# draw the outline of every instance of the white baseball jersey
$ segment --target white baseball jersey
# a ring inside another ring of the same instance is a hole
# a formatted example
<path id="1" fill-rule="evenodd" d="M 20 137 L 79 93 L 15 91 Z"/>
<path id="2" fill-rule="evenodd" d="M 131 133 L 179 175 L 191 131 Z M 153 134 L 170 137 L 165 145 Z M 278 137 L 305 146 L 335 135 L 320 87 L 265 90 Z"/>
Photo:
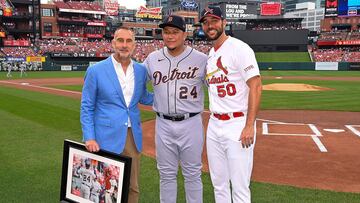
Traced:
<path id="1" fill-rule="evenodd" d="M 207 74 L 206 79 L 209 86 L 208 88 L 209 92 L 209 108 L 211 112 L 216 113 L 243 112 L 246 114 L 248 107 L 248 99 L 249 89 L 246 83 L 247 80 L 255 76 L 260 75 L 254 52 L 247 44 L 235 38 L 229 36 L 229 38 L 215 51 L 213 47 L 209 53 L 207 65 Z"/>
<path id="2" fill-rule="evenodd" d="M 99 196 L 102 189 L 102 188 L 99 182 L 98 181 L 94 181 L 91 189 L 91 195 L 98 196 Z"/>
<path id="3" fill-rule="evenodd" d="M 89 187 L 89 189 L 92 185 L 92 183 L 95 177 L 96 177 L 93 171 L 94 170 L 84 168 L 80 168 L 78 172 L 81 176 L 82 184 L 83 184 Z"/>
<path id="4" fill-rule="evenodd" d="M 151 53 L 144 62 L 144 64 L 147 68 L 149 77 L 152 81 L 154 92 L 154 102 L 153 107 L 154 111 L 170 115 L 187 113 L 192 112 L 199 112 L 203 111 L 203 103 L 204 95 L 202 87 L 205 76 L 206 63 L 207 59 L 206 55 L 188 46 L 179 56 L 174 57 L 169 54 L 166 47 Z"/>
<path id="5" fill-rule="evenodd" d="M 113 193 L 115 188 L 117 185 L 117 181 L 113 179 L 108 180 L 110 181 L 111 187 L 111 188 L 107 190 L 107 192 L 112 193 Z"/>

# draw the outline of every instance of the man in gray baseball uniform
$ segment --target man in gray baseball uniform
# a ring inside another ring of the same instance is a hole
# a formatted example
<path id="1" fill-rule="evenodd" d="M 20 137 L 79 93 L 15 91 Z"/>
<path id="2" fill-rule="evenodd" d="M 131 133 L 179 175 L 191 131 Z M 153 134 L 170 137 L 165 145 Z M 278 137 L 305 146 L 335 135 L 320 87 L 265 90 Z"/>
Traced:
<path id="1" fill-rule="evenodd" d="M 204 137 L 201 113 L 203 110 L 203 91 L 202 87 L 205 74 L 205 68 L 207 59 L 206 55 L 184 44 L 187 35 L 185 31 L 185 23 L 182 17 L 174 15 L 169 15 L 159 27 L 163 29 L 162 35 L 164 41 L 165 47 L 150 54 L 147 58 L 144 63 L 148 70 L 149 77 L 152 81 L 154 92 L 154 103 L 153 108 L 157 115 L 156 119 L 155 136 L 157 167 L 160 174 L 160 202 L 167 203 L 175 203 L 177 198 L 177 180 L 178 164 L 180 163 L 185 181 L 186 202 L 191 203 L 202 203 L 201 158 Z"/>
<path id="2" fill-rule="evenodd" d="M 81 188 L 81 197 L 86 198 L 84 199 L 89 199 L 90 197 L 90 190 L 93 181 L 96 176 L 93 171 L 91 167 L 90 169 L 90 160 L 86 159 L 85 162 L 85 169 L 84 167 L 80 168 L 78 172 L 81 176 L 82 183 Z"/>
<path id="3" fill-rule="evenodd" d="M 99 177 L 96 177 L 91 187 L 90 201 L 92 201 L 96 203 L 99 203 L 99 197 L 102 190 L 101 184 L 99 182 Z"/>

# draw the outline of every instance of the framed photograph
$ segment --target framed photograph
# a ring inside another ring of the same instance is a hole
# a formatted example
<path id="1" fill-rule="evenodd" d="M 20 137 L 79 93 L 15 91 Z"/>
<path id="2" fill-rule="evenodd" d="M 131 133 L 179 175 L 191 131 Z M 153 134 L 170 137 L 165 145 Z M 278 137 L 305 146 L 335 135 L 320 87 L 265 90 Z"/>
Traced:
<path id="1" fill-rule="evenodd" d="M 101 150 L 99 152 L 93 153 L 87 151 L 84 144 L 65 139 L 64 144 L 62 175 L 60 199 L 60 202 L 79 203 L 90 203 L 94 202 L 99 203 L 103 202 L 122 203 L 127 203 L 128 197 L 130 179 L 131 161 L 130 157 L 123 156 Z"/>

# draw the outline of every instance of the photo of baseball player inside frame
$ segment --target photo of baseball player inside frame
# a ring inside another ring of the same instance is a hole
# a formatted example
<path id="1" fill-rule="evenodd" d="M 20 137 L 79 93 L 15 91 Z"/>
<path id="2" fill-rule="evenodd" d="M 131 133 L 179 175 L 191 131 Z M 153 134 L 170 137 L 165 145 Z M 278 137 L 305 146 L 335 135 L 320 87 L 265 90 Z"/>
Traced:
<path id="1" fill-rule="evenodd" d="M 93 202 L 97 203 L 101 202 L 108 203 L 120 203 L 127 202 L 130 178 L 131 158 L 117 155 L 104 151 L 100 151 L 96 153 L 91 153 L 86 150 L 84 145 L 69 140 L 65 140 L 64 145 L 63 167 L 62 176 L 61 193 L 60 198 L 61 202 Z"/>

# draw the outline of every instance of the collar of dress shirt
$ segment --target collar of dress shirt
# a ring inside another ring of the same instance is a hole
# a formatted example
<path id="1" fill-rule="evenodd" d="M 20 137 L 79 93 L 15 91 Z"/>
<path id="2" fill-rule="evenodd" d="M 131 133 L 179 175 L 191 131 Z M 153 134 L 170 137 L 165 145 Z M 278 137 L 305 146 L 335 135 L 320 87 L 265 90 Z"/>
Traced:
<path id="1" fill-rule="evenodd" d="M 114 64 L 115 69 L 117 68 L 121 69 L 124 73 L 125 75 L 125 73 L 122 67 L 121 63 L 119 63 L 115 58 L 113 53 L 111 56 L 113 64 Z M 130 62 L 127 68 L 127 72 L 128 71 L 130 67 L 131 70 L 133 67 L 133 63 L 131 59 Z"/>

